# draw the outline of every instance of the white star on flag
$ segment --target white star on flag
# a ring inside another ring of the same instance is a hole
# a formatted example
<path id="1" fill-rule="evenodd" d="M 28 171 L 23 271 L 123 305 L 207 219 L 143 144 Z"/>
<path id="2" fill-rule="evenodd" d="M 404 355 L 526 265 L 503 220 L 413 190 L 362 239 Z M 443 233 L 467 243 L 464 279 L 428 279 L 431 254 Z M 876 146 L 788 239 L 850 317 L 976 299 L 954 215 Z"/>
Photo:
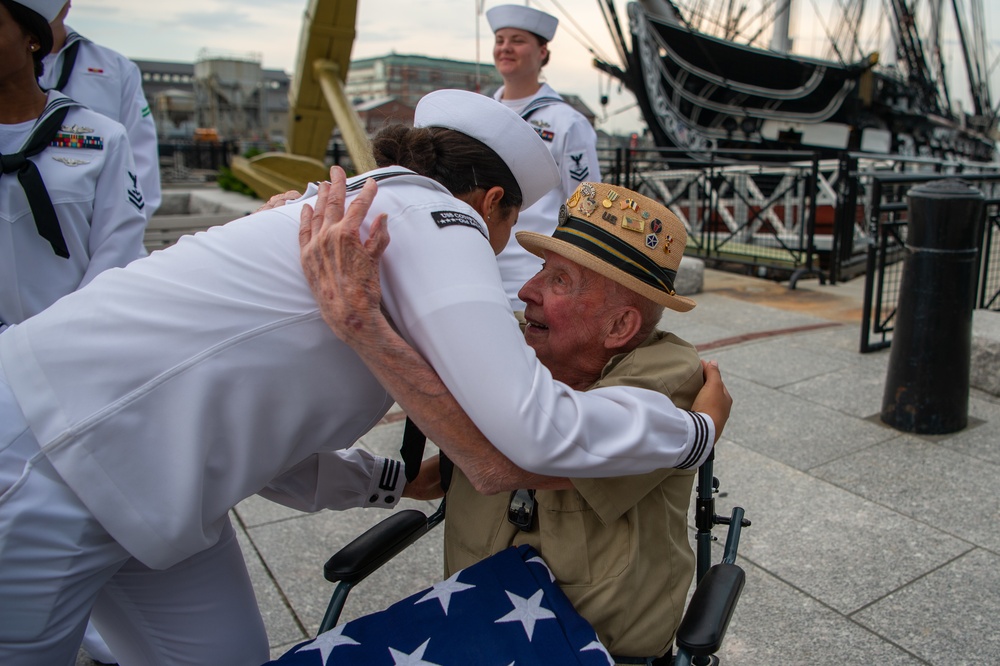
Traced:
<path id="1" fill-rule="evenodd" d="M 614 666 L 615 662 L 611 655 L 607 652 L 607 648 L 597 640 L 596 639 L 581 649 L 581 652 L 590 651 L 596 651 L 603 652 L 608 660 L 609 666 Z"/>
<path id="2" fill-rule="evenodd" d="M 528 599 L 519 596 L 509 591 L 505 592 L 514 606 L 513 610 L 495 622 L 521 622 L 530 642 L 536 620 L 557 619 L 553 611 L 540 607 L 545 591 L 539 590 Z"/>
<path id="3" fill-rule="evenodd" d="M 555 578 L 551 571 L 551 570 L 545 562 L 540 556 L 536 556 L 525 561 L 534 564 L 538 564 L 544 567 L 549 576 L 551 582 L 555 582 Z"/>
<path id="4" fill-rule="evenodd" d="M 435 584 L 425 595 L 415 602 L 416 603 L 437 599 L 441 605 L 445 615 L 447 615 L 451 597 L 451 595 L 460 592 L 473 588 L 476 586 L 461 583 L 456 580 L 461 571 L 448 579 Z"/>
<path id="5" fill-rule="evenodd" d="M 322 661 L 325 664 L 331 652 L 337 647 L 341 645 L 358 645 L 360 644 L 347 636 L 343 635 L 344 625 L 341 625 L 321 634 L 313 641 L 299 648 L 296 652 L 302 652 L 312 650 L 320 650 Z"/>
<path id="6" fill-rule="evenodd" d="M 390 647 L 389 650 L 394 662 L 395 666 L 440 666 L 434 663 L 423 660 L 423 655 L 429 643 L 430 639 L 428 639 L 411 654 L 407 654 L 403 652 L 394 649 Z"/>

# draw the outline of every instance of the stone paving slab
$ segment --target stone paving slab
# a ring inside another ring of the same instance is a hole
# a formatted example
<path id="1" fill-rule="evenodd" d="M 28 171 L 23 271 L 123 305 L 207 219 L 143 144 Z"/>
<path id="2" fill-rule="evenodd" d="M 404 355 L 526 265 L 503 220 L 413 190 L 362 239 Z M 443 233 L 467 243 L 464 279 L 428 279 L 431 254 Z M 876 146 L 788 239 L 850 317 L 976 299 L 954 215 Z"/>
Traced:
<path id="1" fill-rule="evenodd" d="M 983 462 L 926 438 L 907 435 L 901 436 L 811 470 L 812 474 L 852 493 L 971 543 L 1000 553 L 1000 497 L 997 493 L 1000 465 Z M 1000 420 L 1000 406 L 995 412 L 995 420 Z M 1000 586 L 1000 571 L 995 582 Z"/>
<path id="2" fill-rule="evenodd" d="M 735 402 L 730 421 L 725 430 L 725 436 L 733 441 L 793 468 L 806 470 L 873 445 L 895 436 L 894 431 L 864 420 L 847 418 L 841 413 L 788 393 L 762 386 L 725 370 L 728 366 L 723 358 L 720 363 L 727 386 Z"/>
<path id="3" fill-rule="evenodd" d="M 281 644 L 292 643 L 303 640 L 306 636 L 304 628 L 287 602 L 283 592 L 277 584 L 270 571 L 245 530 L 237 529 L 240 544 L 254 588 L 260 610 L 268 631 L 270 644 Z"/>
<path id="4" fill-rule="evenodd" d="M 321 621 L 334 586 L 323 578 L 323 565 L 332 554 L 389 513 L 379 509 L 355 509 L 341 512 L 322 512 L 300 518 L 261 525 L 248 530 L 250 539 L 271 571 L 274 578 L 309 635 L 314 635 Z M 441 579 L 443 571 L 440 553 L 443 530 L 435 530 L 366 580 L 350 598 L 344 612 L 344 620 L 384 608 L 387 604 L 413 593 Z M 427 513 L 433 509 L 431 503 L 403 500 L 398 508 L 417 508 Z"/>
<path id="5" fill-rule="evenodd" d="M 719 450 L 715 474 L 724 481 L 728 496 L 720 501 L 720 513 L 727 515 L 732 504 L 744 505 L 753 524 L 741 539 L 740 554 L 747 560 L 827 606 L 845 615 L 856 611 L 972 549 L 973 545 L 928 525 L 735 444 Z"/>
<path id="6" fill-rule="evenodd" d="M 854 615 L 854 619 L 929 663 L 951 666 L 980 666 L 1000 662 L 1000 634 L 997 630 L 1000 613 L 1000 554 L 982 549 L 976 549 L 960 557 Z"/>
<path id="7" fill-rule="evenodd" d="M 688 313 L 666 311 L 661 321 L 661 327 L 676 334 L 695 345 L 729 338 L 736 335 L 813 325 L 829 321 L 821 318 L 792 311 L 746 303 L 712 292 L 704 292 L 696 298 L 698 305 Z"/>
<path id="8" fill-rule="evenodd" d="M 738 666 L 763 665 L 781 665 L 838 666 L 864 664 L 883 666 L 916 666 L 924 663 L 899 647 L 762 569 L 740 558 L 737 562 L 745 569 L 747 576 L 745 586 L 719 656 L 723 663 Z"/>
<path id="9" fill-rule="evenodd" d="M 843 369 L 850 364 L 836 356 L 827 354 L 821 349 L 803 347 L 791 344 L 787 336 L 777 336 L 729 348 L 724 348 L 708 354 L 720 363 L 720 368 L 726 368 L 727 372 L 767 387 L 778 388 Z"/>
<path id="10" fill-rule="evenodd" d="M 848 364 L 877 367 L 881 368 L 883 377 L 888 364 L 889 354 L 889 348 L 864 354 L 860 354 L 860 325 L 856 323 L 844 323 L 838 326 L 833 326 L 813 331 L 807 331 L 787 338 L 790 346 L 812 349 L 821 349 L 826 355 L 835 356 Z"/>
<path id="11" fill-rule="evenodd" d="M 1000 465 L 1000 419 L 997 415 L 997 409 L 1000 404 L 1000 398 L 973 390 L 970 395 L 969 408 L 969 418 L 981 421 L 979 425 L 951 435 L 941 443 L 945 446 L 966 454 L 976 459 Z"/>
<path id="12" fill-rule="evenodd" d="M 850 365 L 835 371 L 784 386 L 781 391 L 840 413 L 860 419 L 865 419 L 880 413 L 885 376 L 883 372 L 873 372 L 871 366 Z"/>

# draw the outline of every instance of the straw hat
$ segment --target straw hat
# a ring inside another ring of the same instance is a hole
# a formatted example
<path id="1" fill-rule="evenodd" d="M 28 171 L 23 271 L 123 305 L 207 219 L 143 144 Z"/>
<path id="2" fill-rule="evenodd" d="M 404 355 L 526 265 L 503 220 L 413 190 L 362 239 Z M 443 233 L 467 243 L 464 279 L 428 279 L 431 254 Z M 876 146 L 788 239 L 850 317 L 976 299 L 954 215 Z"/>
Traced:
<path id="1" fill-rule="evenodd" d="M 555 34 L 559 19 L 551 15 L 536 9 L 527 6 L 506 4 L 493 7 L 485 13 L 491 29 L 494 33 L 503 28 L 513 28 L 527 31 L 537 35 L 547 41 L 551 41 Z"/>
<path id="2" fill-rule="evenodd" d="M 496 100 L 481 94 L 460 90 L 438 90 L 425 95 L 415 107 L 414 127 L 440 127 L 458 131 L 482 142 L 494 151 L 507 165 L 521 190 L 523 210 L 535 203 L 561 182 L 558 167 L 545 143 L 530 124 L 522 120 L 520 116 Z"/>
<path id="3" fill-rule="evenodd" d="M 602 183 L 583 183 L 559 210 L 559 225 L 551 236 L 525 231 L 516 233 L 517 241 L 529 251 L 542 257 L 542 250 L 554 252 L 598 273 L 672 310 L 686 312 L 697 305 L 694 300 L 675 294 L 674 283 L 686 245 L 687 233 L 681 221 L 662 204 L 628 189 Z"/>

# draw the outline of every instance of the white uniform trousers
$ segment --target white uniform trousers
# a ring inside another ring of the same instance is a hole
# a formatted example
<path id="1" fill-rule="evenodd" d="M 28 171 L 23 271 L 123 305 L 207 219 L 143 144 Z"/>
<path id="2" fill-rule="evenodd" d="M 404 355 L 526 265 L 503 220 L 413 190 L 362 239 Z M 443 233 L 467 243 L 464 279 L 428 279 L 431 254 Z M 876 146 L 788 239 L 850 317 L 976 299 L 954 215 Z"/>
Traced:
<path id="1" fill-rule="evenodd" d="M 92 607 L 94 623 L 122 666 L 143 665 L 205 664 L 258 665 L 269 659 L 268 641 L 236 535 L 228 521 L 217 544 L 165 570 L 152 570 L 130 556 L 102 527 L 59 476 L 39 448 L 0 371 L 0 664 L 7 666 L 74 665 Z"/>

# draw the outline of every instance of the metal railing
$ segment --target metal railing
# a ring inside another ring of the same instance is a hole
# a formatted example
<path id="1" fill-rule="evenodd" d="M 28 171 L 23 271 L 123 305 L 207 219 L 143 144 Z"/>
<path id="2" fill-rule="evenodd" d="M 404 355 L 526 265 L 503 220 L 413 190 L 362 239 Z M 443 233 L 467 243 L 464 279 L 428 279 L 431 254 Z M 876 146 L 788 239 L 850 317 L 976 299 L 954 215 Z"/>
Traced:
<path id="1" fill-rule="evenodd" d="M 719 264 L 737 264 L 749 272 L 789 280 L 790 287 L 807 275 L 818 277 L 821 283 L 844 281 L 866 273 L 869 260 L 868 248 L 878 241 L 877 228 L 870 223 L 873 204 L 873 179 L 884 174 L 945 175 L 998 172 L 996 165 L 979 165 L 916 157 L 846 152 L 837 158 L 821 158 L 817 153 L 781 151 L 719 151 L 696 157 L 677 149 L 642 149 L 620 148 L 599 153 L 605 180 L 634 189 L 666 203 L 685 224 L 689 234 L 688 253 Z"/>
<path id="2" fill-rule="evenodd" d="M 868 174 L 871 192 L 868 220 L 870 242 L 867 254 L 860 348 L 862 354 L 890 347 L 906 249 L 907 231 L 907 208 L 906 195 L 911 187 L 936 180 L 958 177 L 954 174 L 912 174 Z M 982 191 L 985 198 L 985 223 L 980 241 L 978 263 L 979 269 L 976 308 L 1000 311 L 1000 235 L 996 231 L 1000 226 L 1000 173 L 980 174 L 964 173 L 960 177 Z"/>
<path id="3" fill-rule="evenodd" d="M 187 170 L 196 170 L 215 171 L 224 166 L 228 166 L 232 155 L 238 153 L 238 143 L 233 141 L 223 142 L 162 142 L 158 144 L 159 155 L 162 166 L 166 169 L 175 169 L 180 174 Z"/>
<path id="4" fill-rule="evenodd" d="M 994 311 L 1000 311 L 1000 205 L 987 206 L 986 219 L 981 247 L 980 280 L 979 285 L 978 308 Z"/>
<path id="5" fill-rule="evenodd" d="M 792 282 L 808 273 L 826 279 L 820 269 L 816 230 L 817 209 L 833 210 L 835 190 L 829 182 L 831 164 L 808 152 L 794 153 L 767 151 L 716 152 L 697 160 L 682 151 L 665 149 L 649 150 L 619 149 L 604 179 L 628 187 L 661 201 L 677 215 L 688 231 L 686 254 L 699 257 L 713 264 L 735 264 L 760 275 L 775 273 L 791 277 Z"/>

